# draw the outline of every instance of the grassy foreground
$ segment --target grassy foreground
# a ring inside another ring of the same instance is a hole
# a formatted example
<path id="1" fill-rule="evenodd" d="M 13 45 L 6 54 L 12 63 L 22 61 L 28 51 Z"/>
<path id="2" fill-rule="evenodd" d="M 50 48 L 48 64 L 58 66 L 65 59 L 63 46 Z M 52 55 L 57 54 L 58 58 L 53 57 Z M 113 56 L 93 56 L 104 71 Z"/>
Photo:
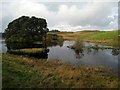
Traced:
<path id="1" fill-rule="evenodd" d="M 113 45 L 118 44 L 118 31 L 117 30 L 115 31 L 86 31 L 72 32 L 59 32 L 58 35 L 63 36 L 64 39 L 67 40 L 76 40 L 85 41 L 94 42 L 107 44 L 111 45 L 115 44 Z"/>
<path id="2" fill-rule="evenodd" d="M 3 88 L 41 88 L 39 87 L 47 88 L 47 87 L 51 88 L 60 87 L 79 88 L 92 88 L 96 87 L 99 88 L 103 87 L 110 88 L 114 88 L 118 87 L 118 80 L 117 76 L 113 75 L 111 69 L 102 67 L 97 67 L 95 68 L 91 67 L 87 67 L 79 66 L 79 67 L 66 64 L 61 63 L 63 62 L 57 61 L 46 61 L 46 59 L 40 59 L 25 57 L 23 56 L 13 55 L 6 53 L 7 54 L 2 54 L 2 60 L 3 66 L 2 64 L 3 74 L 2 72 L 3 76 L 2 78 L 3 80 L 2 86 L 3 84 Z"/>

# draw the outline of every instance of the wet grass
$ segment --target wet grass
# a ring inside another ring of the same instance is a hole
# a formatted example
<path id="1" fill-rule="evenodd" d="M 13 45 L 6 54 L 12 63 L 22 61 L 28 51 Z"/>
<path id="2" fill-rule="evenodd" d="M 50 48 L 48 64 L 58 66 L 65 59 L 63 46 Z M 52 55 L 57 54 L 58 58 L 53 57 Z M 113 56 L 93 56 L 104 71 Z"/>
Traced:
<path id="1" fill-rule="evenodd" d="M 48 88 L 46 87 L 53 88 L 60 88 L 64 87 L 69 88 L 117 88 L 118 86 L 118 79 L 116 75 L 113 75 L 113 73 L 111 69 L 106 67 L 95 67 L 79 66 L 75 66 L 67 64 L 62 63 L 64 62 L 56 61 L 46 61 L 46 59 L 39 59 L 26 57 L 19 55 L 13 55 L 6 53 L 7 54 L 2 54 L 3 72 L 3 79 L 2 77 L 3 83 L 3 88 L 41 88 L 39 87 Z"/>

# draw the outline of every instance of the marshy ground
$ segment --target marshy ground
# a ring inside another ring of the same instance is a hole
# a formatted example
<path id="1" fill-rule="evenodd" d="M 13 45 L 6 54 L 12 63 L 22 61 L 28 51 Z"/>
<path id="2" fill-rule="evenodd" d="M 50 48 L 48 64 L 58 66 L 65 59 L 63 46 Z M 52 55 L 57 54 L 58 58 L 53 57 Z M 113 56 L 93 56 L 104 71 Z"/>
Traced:
<path id="1" fill-rule="evenodd" d="M 46 59 L 39 59 L 27 57 L 23 56 L 13 55 L 7 53 L 2 55 L 3 71 L 2 73 L 3 77 L 2 76 L 3 84 L 3 88 L 37 88 L 41 87 L 45 88 L 49 87 L 50 88 L 55 88 L 59 87 L 59 88 L 63 87 L 74 88 L 91 88 L 95 87 L 99 88 L 103 87 L 108 88 L 117 88 L 118 86 L 118 79 L 117 75 L 114 74 L 111 69 L 103 67 L 91 67 L 79 66 L 79 67 L 63 63 L 59 61 L 46 61 Z"/>
<path id="2" fill-rule="evenodd" d="M 80 66 L 76 66 L 61 62 L 62 61 L 47 61 L 47 59 L 39 59 L 27 56 L 10 54 L 11 53 L 3 53 L 2 56 L 2 77 L 3 83 L 2 81 L 3 87 L 4 88 L 41 88 L 39 87 L 48 88 L 60 88 L 62 87 L 73 88 L 117 88 L 118 86 L 118 78 L 116 74 L 114 73 L 113 73 L 112 69 L 105 67 L 100 66 L 96 67 Z M 104 32 L 106 31 L 83 31 L 81 32 L 59 32 L 55 34 L 62 36 L 63 36 L 64 40 L 73 40 L 94 42 L 115 46 L 113 47 L 118 47 L 118 32 L 116 31 Z M 23 49 L 21 50 L 16 50 L 16 52 L 28 53 L 39 51 L 41 51 L 41 49 L 37 49 L 35 50 L 33 49 L 29 50 Z"/>

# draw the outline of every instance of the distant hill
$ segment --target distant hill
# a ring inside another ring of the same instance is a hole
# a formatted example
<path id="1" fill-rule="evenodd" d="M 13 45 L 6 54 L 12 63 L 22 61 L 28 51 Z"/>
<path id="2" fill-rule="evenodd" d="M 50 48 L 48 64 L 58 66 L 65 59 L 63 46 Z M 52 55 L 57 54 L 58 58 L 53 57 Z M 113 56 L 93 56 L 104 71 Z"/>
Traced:
<path id="1" fill-rule="evenodd" d="M 61 32 L 58 30 L 50 30 L 52 31 L 48 31 L 51 32 Z"/>
<path id="2" fill-rule="evenodd" d="M 81 31 L 77 31 L 80 32 L 99 32 L 101 30 L 83 30 Z"/>

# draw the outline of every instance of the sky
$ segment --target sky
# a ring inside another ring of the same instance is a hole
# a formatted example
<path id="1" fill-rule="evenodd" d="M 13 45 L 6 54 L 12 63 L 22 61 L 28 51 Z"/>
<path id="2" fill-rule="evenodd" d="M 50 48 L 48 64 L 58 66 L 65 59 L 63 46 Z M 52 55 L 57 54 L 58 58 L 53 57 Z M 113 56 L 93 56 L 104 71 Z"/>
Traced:
<path id="1" fill-rule="evenodd" d="M 56 29 L 62 31 L 71 31 L 76 32 L 74 31 L 89 30 L 117 30 L 118 28 L 118 2 L 115 0 L 114 2 L 112 1 L 106 0 L 108 1 L 98 0 L 77 0 L 72 0 L 68 2 L 64 0 L 56 0 L 58 1 L 53 0 L 50 2 L 47 0 L 43 1 L 45 0 L 4 0 L 0 2 L 0 13 L 1 11 L 0 20 L 1 22 L 0 27 L 2 27 L 0 30 L 0 32 L 4 32 L 5 29 L 9 23 L 10 22 L 22 16 L 35 16 L 37 17 L 46 19 L 49 30 L 53 30 Z"/>

